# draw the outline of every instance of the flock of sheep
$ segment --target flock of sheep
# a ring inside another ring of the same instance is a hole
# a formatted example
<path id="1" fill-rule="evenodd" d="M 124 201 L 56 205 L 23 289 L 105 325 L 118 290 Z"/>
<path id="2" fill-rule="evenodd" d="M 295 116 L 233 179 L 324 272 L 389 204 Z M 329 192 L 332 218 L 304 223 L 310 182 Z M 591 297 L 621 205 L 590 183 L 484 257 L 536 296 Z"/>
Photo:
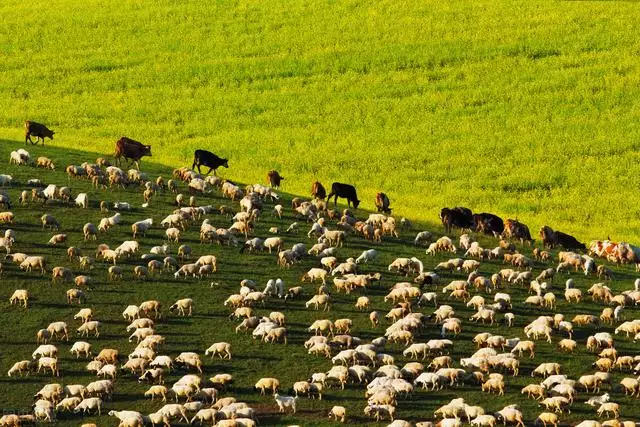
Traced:
<path id="1" fill-rule="evenodd" d="M 7 191 L 0 191 L 0 223 L 5 227 L 0 245 L 7 253 L 5 264 L 14 264 L 29 274 L 51 275 L 52 283 L 68 283 L 67 302 L 85 305 L 74 317 L 78 338 L 68 351 L 75 357 L 88 360 L 86 368 L 100 379 L 84 384 L 60 384 L 60 344 L 72 339 L 69 323 L 57 319 L 34 333 L 38 345 L 30 359 L 16 360 L 6 374 L 17 378 L 34 373 L 51 376 L 52 382 L 38 390 L 31 415 L 6 414 L 0 418 L 0 425 L 16 426 L 35 421 L 53 422 L 59 412 L 102 415 L 125 372 L 150 386 L 144 396 L 164 402 L 157 411 L 146 415 L 135 410 L 107 411 L 124 427 L 161 424 L 168 426 L 181 422 L 226 426 L 255 426 L 260 413 L 232 396 L 222 397 L 234 376 L 227 373 L 203 379 L 203 359 L 198 352 L 183 352 L 173 357 L 162 353 L 165 338 L 156 332 L 156 324 L 169 314 L 190 317 L 198 301 L 182 297 L 167 308 L 155 298 L 124 307 L 123 318 L 130 322 L 125 335 L 138 346 L 126 356 L 119 347 L 97 349 L 102 325 L 91 307 L 92 272 L 105 268 L 109 281 L 119 282 L 127 278 L 159 280 L 170 273 L 175 280 L 190 277 L 209 283 L 222 267 L 213 252 L 195 256 L 199 251 L 269 252 L 281 269 L 294 269 L 311 258 L 314 266 L 301 274 L 299 282 L 288 287 L 282 279 L 269 279 L 265 287 L 249 277 L 224 302 L 230 318 L 237 320 L 236 333 L 250 333 L 254 340 L 288 345 L 289 330 L 286 310 L 259 315 L 259 309 L 302 298 L 308 310 L 324 311 L 327 317 L 310 322 L 304 347 L 310 356 L 327 358 L 327 369 L 288 385 L 273 377 L 256 378 L 255 389 L 272 395 L 278 411 L 296 413 L 301 396 L 321 399 L 326 390 L 351 384 L 364 392 L 362 414 L 352 414 L 346 406 L 334 405 L 327 416 L 339 423 L 363 415 L 375 421 L 387 420 L 395 427 L 436 425 L 442 427 L 512 425 L 558 425 L 564 413 L 570 413 L 578 394 L 588 394 L 593 413 L 579 427 L 636 426 L 634 421 L 625 420 L 619 402 L 627 396 L 640 398 L 640 355 L 618 353 L 613 339 L 640 339 L 640 321 L 629 318 L 640 301 L 640 278 L 630 288 L 616 294 L 611 287 L 615 272 L 588 254 L 561 251 L 554 257 L 547 251 L 534 250 L 531 257 L 519 252 L 512 242 L 496 239 L 494 248 L 484 248 L 469 234 L 437 237 L 425 230 L 415 235 L 414 245 L 426 248 L 424 257 L 398 257 L 386 267 L 379 266 L 381 241 L 398 239 L 400 231 L 412 229 L 411 222 L 376 213 L 360 220 L 353 212 L 330 210 L 323 200 L 294 199 L 290 208 L 282 204 L 276 189 L 259 184 L 243 187 L 215 176 L 204 177 L 186 168 L 176 169 L 171 180 L 153 179 L 139 170 L 123 170 L 100 158 L 93 164 L 67 165 L 68 184 L 61 186 L 36 178 L 18 184 L 10 175 L 0 175 L 0 187 L 20 191 L 14 202 Z M 100 202 L 101 219 L 84 225 L 80 231 L 85 242 L 95 242 L 95 254 L 85 255 L 75 246 L 66 246 L 68 235 L 59 232 L 66 220 L 45 212 L 37 226 L 54 233 L 47 244 L 66 253 L 74 268 L 50 264 L 45 256 L 14 251 L 28 245 L 11 226 L 30 222 L 11 211 L 12 204 L 74 204 L 79 209 L 91 209 L 89 193 L 71 194 L 75 181 L 89 179 L 96 194 L 114 187 L 139 189 L 143 208 L 166 209 L 166 217 L 157 225 L 151 217 L 131 223 L 131 238 L 112 248 L 100 241 L 115 227 L 120 227 L 123 214 L 139 203 L 137 199 L 111 206 Z M 544 360 L 531 371 L 531 377 L 543 377 L 522 388 L 521 394 L 539 401 L 543 412 L 526 415 L 515 402 L 494 413 L 457 397 L 413 424 L 403 420 L 398 400 L 417 393 L 475 385 L 483 392 L 503 395 L 511 377 L 519 376 L 526 360 L 535 359 L 537 341 L 555 342 L 559 351 L 571 353 L 582 347 L 594 353 L 594 366 L 578 378 L 568 378 L 559 362 Z M 352 299 L 354 308 L 367 314 L 371 328 L 381 336 L 368 342 L 353 334 L 354 320 L 349 318 L 328 319 L 338 293 Z M 473 322 L 491 327 L 500 323 L 513 337 L 483 331 L 472 338 L 477 350 L 455 361 L 451 356 L 463 330 Z M 583 313 L 570 318 L 556 311 L 558 298 L 577 305 L 587 298 L 603 305 L 601 314 Z M 34 161 L 23 148 L 10 154 L 10 164 L 55 170 L 54 162 L 42 156 Z M 150 229 L 161 226 L 167 239 L 144 253 L 140 241 Z M 380 286 L 383 277 L 396 283 L 385 290 L 386 314 L 372 309 L 376 302 L 370 292 Z M 213 342 L 203 356 L 232 359 L 232 342 Z M 523 307 L 528 306 L 554 313 L 531 319 L 521 331 L 515 327 Z M 273 215 L 281 225 L 267 230 L 274 236 L 263 238 L 253 235 L 263 215 Z M 615 324 L 615 334 L 594 331 L 584 343 L 573 340 L 575 330 Z M 234 208 L 198 204 L 213 192 L 238 203 Z M 351 258 L 341 259 L 352 241 L 367 241 L 373 247 Z M 30 291 L 16 288 L 9 302 L 29 310 Z M 175 192 L 175 209 L 152 204 L 159 192 Z M 579 289 L 569 274 L 584 274 L 595 283 L 587 289 Z M 165 384 L 166 374 L 177 369 L 189 371 L 173 384 Z M 185 235 L 196 229 L 201 246 L 196 248 L 184 243 Z M 523 301 L 515 301 L 511 289 L 528 287 L 530 295 Z M 461 318 L 454 307 L 460 303 L 475 311 L 468 319 Z M 284 242 L 302 230 L 307 237 L 289 247 Z M 617 384 L 611 379 L 614 369 L 629 373 Z M 419 338 L 435 327 L 440 337 L 423 341 Z M 431 262 L 432 256 L 451 254 L 447 262 Z M 490 261 L 504 266 L 489 275 Z M 174 257 L 170 252 L 171 243 L 179 246 Z M 377 271 L 365 275 L 363 266 Z M 188 197 L 178 191 L 186 185 Z M 132 273 L 124 266 L 134 262 Z M 463 271 L 467 279 L 454 278 Z"/>

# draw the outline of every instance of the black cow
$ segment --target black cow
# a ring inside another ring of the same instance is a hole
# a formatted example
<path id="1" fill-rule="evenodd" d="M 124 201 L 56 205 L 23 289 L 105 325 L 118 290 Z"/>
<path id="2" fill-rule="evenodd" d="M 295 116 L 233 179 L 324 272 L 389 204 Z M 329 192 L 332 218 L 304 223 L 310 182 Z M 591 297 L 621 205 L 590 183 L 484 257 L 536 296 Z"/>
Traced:
<path id="1" fill-rule="evenodd" d="M 221 166 L 228 168 L 228 159 L 224 159 L 208 151 L 199 149 L 195 151 L 194 155 L 194 159 L 192 169 L 193 171 L 197 167 L 199 173 L 201 173 L 200 166 L 204 166 L 209 167 L 209 171 L 205 174 L 208 175 L 213 170 L 215 176 L 216 174 L 216 169 Z"/>
<path id="2" fill-rule="evenodd" d="M 586 246 L 574 237 L 565 233 L 558 231 L 554 231 L 551 227 L 543 226 L 539 233 L 545 247 L 552 248 L 558 245 L 568 250 L 574 250 L 574 249 L 586 251 Z"/>
<path id="3" fill-rule="evenodd" d="M 360 200 L 358 200 L 355 187 L 351 185 L 336 182 L 332 183 L 331 191 L 327 198 L 328 203 L 332 197 L 336 197 L 334 199 L 334 208 L 337 204 L 337 197 L 346 198 L 348 202 L 348 206 L 351 207 L 351 203 L 353 203 L 354 210 L 358 208 Z"/>
<path id="4" fill-rule="evenodd" d="M 36 122 L 30 121 L 25 121 L 24 125 L 25 131 L 25 143 L 30 142 L 33 144 L 37 145 L 38 141 L 41 140 L 43 145 L 44 145 L 45 136 L 53 140 L 53 136 L 55 132 L 49 129 L 44 125 Z M 31 135 L 36 137 L 36 141 L 34 143 L 31 139 Z"/>
<path id="5" fill-rule="evenodd" d="M 481 213 L 479 214 L 474 214 L 473 219 L 475 227 L 475 232 L 482 232 L 485 234 L 492 235 L 496 237 L 502 234 L 504 230 L 504 221 L 499 217 L 493 214 L 487 213 Z"/>
<path id="6" fill-rule="evenodd" d="M 440 218 L 444 226 L 447 233 L 451 232 L 452 228 L 468 229 L 470 230 L 474 228 L 473 212 L 469 209 L 464 207 L 456 207 L 452 208 L 442 208 L 440 214 Z"/>

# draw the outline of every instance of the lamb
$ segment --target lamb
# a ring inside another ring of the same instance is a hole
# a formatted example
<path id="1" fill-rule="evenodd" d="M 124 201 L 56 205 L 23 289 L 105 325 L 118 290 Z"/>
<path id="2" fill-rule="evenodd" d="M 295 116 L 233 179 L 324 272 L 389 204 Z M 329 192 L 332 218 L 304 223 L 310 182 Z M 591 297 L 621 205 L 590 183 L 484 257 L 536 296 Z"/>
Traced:
<path id="1" fill-rule="evenodd" d="M 25 371 L 27 376 L 34 366 L 34 362 L 27 360 L 23 360 L 13 364 L 11 368 L 8 370 L 7 375 L 10 377 L 17 373 L 22 377 L 22 376 Z"/>
<path id="2" fill-rule="evenodd" d="M 74 409 L 74 413 L 78 413 L 82 411 L 84 413 L 97 410 L 99 417 L 101 414 L 102 400 L 97 397 L 89 397 L 91 398 L 86 398 L 81 401 Z"/>

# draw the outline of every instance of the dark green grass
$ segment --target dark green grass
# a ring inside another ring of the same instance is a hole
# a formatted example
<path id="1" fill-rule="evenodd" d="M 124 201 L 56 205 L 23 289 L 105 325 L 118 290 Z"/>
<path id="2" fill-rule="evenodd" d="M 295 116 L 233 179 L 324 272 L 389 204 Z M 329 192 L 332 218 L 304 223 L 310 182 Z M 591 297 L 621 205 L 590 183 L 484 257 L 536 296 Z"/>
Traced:
<path id="1" fill-rule="evenodd" d="M 307 355 L 302 343 L 310 336 L 306 329 L 315 319 L 351 317 L 354 321 L 353 334 L 367 340 L 380 336 L 388 323 L 374 330 L 369 326 L 368 313 L 357 312 L 353 306 L 358 294 L 347 295 L 334 293 L 332 310 L 326 313 L 304 309 L 304 300 L 286 302 L 269 298 L 264 307 L 256 307 L 257 315 L 267 315 L 272 311 L 283 311 L 287 317 L 290 344 L 269 345 L 253 341 L 249 335 L 235 335 L 234 329 L 238 322 L 229 320 L 223 302 L 229 294 L 236 292 L 241 279 L 251 278 L 263 286 L 269 278 L 281 277 L 288 287 L 297 285 L 302 272 L 320 263 L 311 256 L 289 270 L 276 267 L 275 254 L 239 254 L 239 248 L 199 244 L 197 224 L 185 233 L 182 243 L 191 245 L 195 257 L 213 253 L 218 259 L 218 271 L 212 278 L 177 280 L 167 274 L 156 280 L 132 281 L 133 266 L 146 264 L 141 261 L 122 262 L 126 277 L 123 283 L 109 283 L 106 279 L 106 264 L 98 261 L 89 275 L 95 279 L 86 304 L 69 306 L 64 293 L 71 285 L 50 283 L 50 275 L 28 274 L 5 262 L 0 289 L 0 390 L 0 406 L 3 410 L 28 409 L 37 390 L 52 379 L 46 375 L 33 375 L 26 378 L 8 378 L 5 373 L 15 361 L 28 359 L 35 348 L 35 332 L 52 321 L 63 320 L 69 324 L 72 337 L 69 343 L 59 343 L 61 378 L 53 380 L 63 384 L 88 383 L 96 378 L 84 370 L 87 361 L 76 361 L 68 352 L 73 341 L 78 340 L 75 330 L 79 323 L 71 319 L 80 307 L 92 307 L 103 326 L 99 339 L 89 338 L 95 353 L 105 347 L 116 347 L 126 356 L 136 345 L 127 341 L 126 324 L 120 315 L 127 305 L 154 298 L 163 302 L 165 318 L 157 325 L 157 332 L 166 337 L 166 344 L 159 353 L 175 356 L 182 351 L 196 351 L 203 356 L 205 378 L 225 372 L 234 374 L 235 382 L 223 395 L 233 395 L 258 409 L 261 425 L 327 425 L 326 414 L 333 404 L 347 406 L 351 423 L 372 423 L 361 415 L 365 402 L 362 388 L 349 384 L 344 391 L 329 389 L 321 402 L 301 398 L 296 416 L 279 416 L 272 397 L 262 397 L 251 387 L 262 376 L 274 376 L 280 379 L 284 393 L 297 381 L 307 379 L 314 372 L 325 372 L 331 365 L 329 360 Z M 56 161 L 56 172 L 7 165 L 8 151 L 22 146 L 18 141 L 3 141 L 0 147 L 1 172 L 13 175 L 15 184 L 6 189 L 15 204 L 16 223 L 11 226 L 19 237 L 13 251 L 46 256 L 49 267 L 64 265 L 80 275 L 78 264 L 66 259 L 66 247 L 72 244 L 91 256 L 99 242 L 113 247 L 131 238 L 130 223 L 151 216 L 157 225 L 173 208 L 173 194 L 162 194 L 153 199 L 149 209 L 141 209 L 142 197 L 140 189 L 97 191 L 85 180 L 67 178 L 63 171 L 66 165 L 95 160 L 92 154 L 48 147 L 29 147 L 32 156 L 47 155 Z M 554 343 L 538 342 L 535 360 L 522 359 L 520 377 L 507 377 L 507 392 L 503 398 L 481 394 L 477 385 L 467 385 L 434 393 L 418 391 L 398 404 L 398 418 L 414 421 L 432 419 L 433 410 L 451 398 L 463 396 L 469 404 L 480 404 L 490 413 L 512 403 L 521 405 L 529 425 L 541 410 L 534 401 L 523 398 L 519 389 L 532 381 L 530 371 L 541 362 L 554 361 L 561 363 L 563 372 L 574 378 L 591 371 L 595 356 L 585 351 L 584 342 L 593 329 L 576 328 L 575 339 L 581 344 L 574 356 L 560 353 L 554 348 L 560 337 L 554 336 Z M 387 271 L 387 266 L 396 256 L 418 256 L 429 270 L 448 256 L 427 257 L 422 249 L 411 245 L 416 230 L 403 232 L 400 239 L 386 239 L 382 244 L 372 245 L 358 237 L 350 237 L 339 253 L 340 259 L 358 255 L 364 249 L 375 247 L 380 253 L 379 260 L 360 269 L 365 272 L 382 272 L 383 279 L 367 290 L 375 310 L 385 313 L 391 306 L 382 299 L 393 284 L 406 278 Z M 511 288 L 516 318 L 515 327 L 474 325 L 466 321 L 472 312 L 459 302 L 446 300 L 437 287 L 441 303 L 450 303 L 464 322 L 462 334 L 456 339 L 451 355 L 456 362 L 474 352 L 471 340 L 476 333 L 486 330 L 509 337 L 524 337 L 522 327 L 539 314 L 552 314 L 551 310 L 526 308 L 521 304 L 527 295 L 526 289 Z M 90 194 L 91 206 L 86 211 L 52 202 L 21 207 L 16 204 L 18 195 L 29 178 L 39 178 L 44 182 L 70 186 L 75 194 L 85 191 Z M 98 206 L 100 200 L 131 202 L 135 209 L 123 213 L 122 224 L 101 235 L 97 242 L 82 242 L 81 227 L 87 222 L 98 223 L 102 215 Z M 142 398 L 147 385 L 138 383 L 128 374 L 116 380 L 116 393 L 105 409 L 134 409 L 148 414 L 161 406 Z M 271 205 L 266 207 L 254 234 L 265 238 L 270 227 L 286 228 L 295 218 L 288 207 L 292 196 L 284 193 L 282 201 L 287 213 L 280 222 L 270 214 Z M 564 275 L 554 283 L 560 312 L 570 319 L 577 313 L 599 314 L 603 307 L 588 300 L 578 305 L 569 305 L 562 299 Z M 68 245 L 54 248 L 45 245 L 52 233 L 41 229 L 38 218 L 45 212 L 53 214 L 61 222 L 61 231 L 69 235 Z M 595 411 L 582 403 L 590 396 L 581 392 L 569 415 L 561 415 L 564 424 L 595 417 Z M 184 297 L 194 298 L 195 306 L 193 318 L 180 318 L 167 313 L 167 306 Z M 204 358 L 204 350 L 216 341 L 232 342 L 232 361 Z M 640 418 L 637 402 L 615 391 L 611 400 L 621 403 L 621 416 L 626 419 Z M 615 268 L 616 279 L 611 285 L 616 292 L 631 288 L 635 276 L 630 268 Z M 9 305 L 8 298 L 18 288 L 28 289 L 32 295 L 28 310 Z M 164 230 L 155 226 L 140 241 L 143 253 L 164 240 Z M 312 243 L 306 236 L 307 225 L 300 221 L 299 233 L 283 235 L 288 248 L 297 242 Z M 97 419 L 60 413 L 57 424 L 70 426 Z M 170 177 L 171 170 L 146 161 L 142 170 L 152 176 Z M 639 345 L 618 337 L 616 347 L 621 354 L 637 355 Z M 199 204 L 234 205 L 216 193 L 196 197 Z M 439 336 L 439 326 L 429 324 L 414 340 L 419 343 Z M 399 367 L 406 362 L 400 345 L 389 345 L 384 351 L 395 356 Z M 584 291 L 598 279 L 572 273 L 578 286 Z M 490 274 L 504 267 L 496 262 L 483 262 L 481 273 Z M 216 226 L 229 227 L 230 219 L 213 214 L 210 218 Z M 116 425 L 115 419 L 104 416 L 98 419 L 98 425 Z M 169 385 L 187 371 L 179 370 L 166 379 Z M 479 237 L 484 247 L 494 247 L 496 240 Z M 637 308 L 628 307 L 625 314 L 629 319 L 637 317 Z M 303 284 L 307 297 L 314 293 L 314 285 Z M 441 226 L 426 224 L 427 229 L 440 234 Z M 465 276 L 444 274 L 444 282 Z M 615 381 L 631 374 L 614 372 Z M 420 311 L 430 315 L 434 307 L 421 307 Z M 177 247 L 172 244 L 170 252 L 175 255 Z M 548 266 L 537 265 L 535 273 Z M 529 255 L 530 248 L 519 248 Z M 597 329 L 612 331 L 611 326 Z"/>

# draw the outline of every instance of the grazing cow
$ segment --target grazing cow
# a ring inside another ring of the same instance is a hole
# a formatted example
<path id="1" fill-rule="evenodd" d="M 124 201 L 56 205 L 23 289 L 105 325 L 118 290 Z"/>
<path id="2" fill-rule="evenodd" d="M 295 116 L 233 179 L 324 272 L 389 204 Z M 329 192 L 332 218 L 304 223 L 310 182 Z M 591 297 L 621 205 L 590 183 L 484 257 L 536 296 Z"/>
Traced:
<path id="1" fill-rule="evenodd" d="M 444 226 L 447 233 L 451 232 L 453 227 L 470 230 L 474 228 L 474 221 L 472 212 L 470 209 L 463 207 L 455 207 L 451 209 L 447 208 L 442 208 L 440 214 L 440 218 Z"/>
<path id="2" fill-rule="evenodd" d="M 279 174 L 279 172 L 275 170 L 270 170 L 267 174 L 267 178 L 272 188 L 279 188 L 282 180 L 286 179 L 285 178 Z"/>
<path id="3" fill-rule="evenodd" d="M 378 212 L 382 212 L 388 215 L 391 214 L 390 201 L 388 197 L 385 193 L 379 192 L 377 194 L 376 192 L 376 197 L 375 204 Z"/>
<path id="4" fill-rule="evenodd" d="M 586 246 L 574 237 L 565 233 L 558 231 L 554 231 L 550 226 L 543 226 L 540 230 L 539 235 L 545 247 L 552 248 L 558 245 L 563 247 L 568 250 L 572 250 L 577 249 L 586 251 Z"/>
<path id="5" fill-rule="evenodd" d="M 151 151 L 151 145 L 144 145 L 139 142 L 126 137 L 121 137 L 116 143 L 116 147 L 114 156 L 117 164 L 120 165 L 121 158 L 124 157 L 128 162 L 133 161 L 135 164 L 137 169 L 139 170 L 139 162 L 143 156 L 152 156 Z"/>
<path id="6" fill-rule="evenodd" d="M 192 169 L 193 171 L 197 167 L 199 173 L 201 173 L 200 166 L 204 166 L 209 167 L 209 171 L 205 175 L 209 175 L 213 169 L 214 176 L 218 167 L 222 166 L 228 169 L 228 159 L 224 159 L 208 151 L 197 149 L 194 154 L 194 159 Z"/>
<path id="7" fill-rule="evenodd" d="M 535 241 L 531 237 L 531 235 L 528 226 L 516 220 L 511 219 L 507 219 L 504 223 L 504 231 L 502 237 L 520 239 L 523 244 L 525 240 L 531 244 Z"/>
<path id="8" fill-rule="evenodd" d="M 496 237 L 502 234 L 504 230 L 504 224 L 503 219 L 493 214 L 487 213 L 481 213 L 473 215 L 473 220 L 475 227 L 475 232 L 482 232 L 485 234 L 492 235 Z"/>
<path id="9" fill-rule="evenodd" d="M 323 185 L 318 181 L 314 181 L 312 185 L 311 194 L 314 197 L 318 199 L 323 200 L 326 198 L 326 191 Z"/>
<path id="10" fill-rule="evenodd" d="M 337 197 L 346 198 L 348 202 L 348 206 L 351 207 L 351 203 L 353 203 L 354 210 L 358 208 L 360 200 L 358 200 L 355 187 L 351 185 L 336 182 L 332 183 L 331 192 L 327 198 L 328 202 L 334 196 L 334 208 L 337 204 Z"/>
<path id="11" fill-rule="evenodd" d="M 55 132 L 49 129 L 44 125 L 36 122 L 30 121 L 25 121 L 24 125 L 25 131 L 25 143 L 30 142 L 33 144 L 37 145 L 38 141 L 42 139 L 42 143 L 44 146 L 44 140 L 46 136 L 52 140 Z M 31 139 L 31 135 L 36 137 L 36 141 L 34 143 Z"/>

